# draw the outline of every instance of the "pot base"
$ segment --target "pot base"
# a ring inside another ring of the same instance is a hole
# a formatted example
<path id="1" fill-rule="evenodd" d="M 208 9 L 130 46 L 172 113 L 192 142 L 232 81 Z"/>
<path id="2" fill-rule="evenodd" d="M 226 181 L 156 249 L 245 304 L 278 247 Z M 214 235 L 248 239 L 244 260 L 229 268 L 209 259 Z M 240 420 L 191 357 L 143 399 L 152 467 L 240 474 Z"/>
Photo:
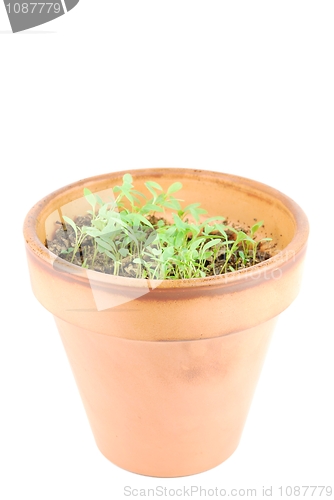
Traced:
<path id="1" fill-rule="evenodd" d="M 183 470 L 173 471 L 168 472 L 165 468 L 161 473 L 157 473 L 156 468 L 152 471 L 140 466 L 133 469 L 129 469 L 126 464 L 124 465 L 113 460 L 105 453 L 98 447 L 102 455 L 110 462 L 114 465 L 128 472 L 144 476 L 150 477 L 165 478 L 169 478 L 184 477 L 198 474 L 203 473 L 217 467 L 227 460 L 231 457 L 238 447 L 239 443 L 237 445 L 230 453 L 226 454 L 221 458 L 219 462 L 212 463 L 211 465 L 207 464 L 206 468 L 200 467 L 199 470 L 192 469 L 190 470 L 185 466 Z"/>

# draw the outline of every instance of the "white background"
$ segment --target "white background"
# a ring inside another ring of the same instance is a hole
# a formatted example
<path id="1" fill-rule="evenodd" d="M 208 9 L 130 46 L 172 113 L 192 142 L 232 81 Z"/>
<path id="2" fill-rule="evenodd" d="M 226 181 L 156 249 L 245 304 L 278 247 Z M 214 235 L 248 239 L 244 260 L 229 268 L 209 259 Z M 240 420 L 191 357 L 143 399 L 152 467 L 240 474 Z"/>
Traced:
<path id="1" fill-rule="evenodd" d="M 1 202 L 2 323 L 0 342 L 1 397 L 0 430 L 0 497 L 6 500 L 32 498 L 36 500 L 102 500 L 123 498 L 123 486 L 150 488 L 161 485 L 171 488 L 194 485 L 210 488 L 257 488 L 260 497 L 263 486 L 273 486 L 273 497 L 279 498 L 277 487 L 300 485 L 334 485 L 333 394 L 333 184 L 329 176 L 333 168 L 334 96 L 334 2 L 284 1 L 140 1 L 82 0 L 69 14 L 29 32 L 12 35 L 4 6 L 0 4 L 0 128 Z M 280 317 L 239 448 L 229 460 L 209 472 L 186 478 L 158 479 L 139 476 L 122 470 L 107 461 L 97 450 L 52 316 L 39 305 L 31 291 L 22 238 L 23 218 L 30 207 L 45 195 L 75 180 L 110 171 L 159 166 L 201 168 L 228 172 L 262 181 L 284 192 L 302 206 L 310 219 L 311 231 L 303 285 L 299 297 Z"/>

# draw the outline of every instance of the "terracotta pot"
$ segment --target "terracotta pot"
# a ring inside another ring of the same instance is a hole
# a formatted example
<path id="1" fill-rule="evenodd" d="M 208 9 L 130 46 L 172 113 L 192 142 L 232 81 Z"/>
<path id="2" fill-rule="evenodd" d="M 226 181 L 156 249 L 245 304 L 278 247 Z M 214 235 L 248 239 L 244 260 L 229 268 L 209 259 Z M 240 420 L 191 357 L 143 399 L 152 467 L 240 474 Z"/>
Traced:
<path id="1" fill-rule="evenodd" d="M 167 477 L 188 475 L 207 470 L 221 463 L 231 455 L 238 444 L 277 316 L 293 301 L 299 290 L 308 233 L 307 218 L 299 206 L 285 195 L 266 185 L 239 177 L 213 172 L 183 169 L 132 170 L 136 188 L 141 190 L 146 180 L 156 180 L 165 188 L 175 181 L 183 182 L 182 198 L 188 203 L 200 201 L 210 214 L 220 214 L 245 224 L 254 224 L 254 219 L 264 219 L 266 232 L 276 245 L 274 257 L 251 268 L 226 275 L 198 279 L 153 281 L 112 276 L 80 268 L 57 258 L 43 245 L 55 230 L 55 222 L 65 215 L 72 217 L 85 213 L 89 207 L 82 196 L 84 185 L 104 197 L 110 188 L 120 182 L 123 172 L 108 174 L 83 180 L 52 193 L 33 207 L 27 215 L 24 226 L 28 262 L 33 290 L 37 298 L 54 316 L 82 398 L 98 447 L 109 460 L 127 470 L 145 475 Z"/>

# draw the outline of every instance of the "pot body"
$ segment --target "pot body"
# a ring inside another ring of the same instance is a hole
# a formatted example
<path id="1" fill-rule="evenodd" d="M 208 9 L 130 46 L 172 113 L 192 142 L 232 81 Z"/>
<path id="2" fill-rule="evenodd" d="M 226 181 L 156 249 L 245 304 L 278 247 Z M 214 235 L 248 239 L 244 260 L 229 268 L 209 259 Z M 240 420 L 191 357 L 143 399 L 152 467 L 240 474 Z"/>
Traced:
<path id="1" fill-rule="evenodd" d="M 99 334 L 77 327 L 56 318 L 56 322 L 77 383 L 96 442 L 101 452 L 112 462 L 129 471 L 150 476 L 167 477 L 184 476 L 205 471 L 221 463 L 231 455 L 238 445 L 274 325 L 274 319 L 253 328 L 229 335 L 201 340 L 156 342 L 132 340 Z"/>
<path id="2" fill-rule="evenodd" d="M 122 172 L 84 180 L 53 193 L 32 208 L 26 219 L 24 229 L 28 261 L 33 290 L 37 298 L 54 316 L 84 404 L 99 449 L 112 462 L 130 471 L 151 476 L 168 477 L 194 474 L 214 467 L 231 455 L 238 444 L 277 316 L 293 301 L 299 290 L 308 233 L 308 223 L 305 214 L 292 200 L 272 188 L 250 180 L 214 172 L 173 169 L 132 171 L 135 186 L 141 189 L 147 180 L 155 180 L 165 188 L 175 181 L 182 181 L 185 204 L 200 201 L 210 214 L 220 214 L 249 226 L 256 219 L 265 219 L 265 229 L 261 236 L 273 237 L 274 253 L 272 258 L 251 268 L 222 276 L 189 280 L 143 280 L 105 275 L 69 264 L 49 252 L 44 243 L 63 214 L 72 217 L 84 213 L 88 209 L 82 196 L 83 186 L 101 195 L 121 180 Z"/>

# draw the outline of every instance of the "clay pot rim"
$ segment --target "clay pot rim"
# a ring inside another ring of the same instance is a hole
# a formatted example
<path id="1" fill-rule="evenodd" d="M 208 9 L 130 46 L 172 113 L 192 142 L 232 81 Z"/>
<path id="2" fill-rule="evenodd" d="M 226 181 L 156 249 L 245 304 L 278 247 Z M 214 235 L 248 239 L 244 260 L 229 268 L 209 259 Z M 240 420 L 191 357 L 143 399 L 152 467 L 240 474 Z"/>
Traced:
<path id="1" fill-rule="evenodd" d="M 135 178 L 136 176 L 147 177 L 157 174 L 163 176 L 171 173 L 185 177 L 203 176 L 232 185 L 238 185 L 245 190 L 257 192 L 269 198 L 273 198 L 282 203 L 286 209 L 290 212 L 294 219 L 296 229 L 293 238 L 285 248 L 269 259 L 248 268 L 221 275 L 199 278 L 168 280 L 154 280 L 154 282 L 159 282 L 158 289 L 176 289 L 193 287 L 197 288 L 210 287 L 228 287 L 244 281 L 255 282 L 292 261 L 295 257 L 305 249 L 309 232 L 309 225 L 306 215 L 299 205 L 289 197 L 273 187 L 251 179 L 230 174 L 206 170 L 179 168 L 159 168 L 155 169 L 140 169 L 114 172 L 86 178 L 65 186 L 51 193 L 34 205 L 29 211 L 25 219 L 23 229 L 25 241 L 32 252 L 50 266 L 57 258 L 57 269 L 70 275 L 73 280 L 84 281 L 93 281 L 100 285 L 111 285 L 124 288 L 146 289 L 153 280 L 123 277 L 106 274 L 96 271 L 84 269 L 59 258 L 44 246 L 38 237 L 36 229 L 39 215 L 51 201 L 68 191 L 91 184 L 123 175 L 128 172 Z"/>

